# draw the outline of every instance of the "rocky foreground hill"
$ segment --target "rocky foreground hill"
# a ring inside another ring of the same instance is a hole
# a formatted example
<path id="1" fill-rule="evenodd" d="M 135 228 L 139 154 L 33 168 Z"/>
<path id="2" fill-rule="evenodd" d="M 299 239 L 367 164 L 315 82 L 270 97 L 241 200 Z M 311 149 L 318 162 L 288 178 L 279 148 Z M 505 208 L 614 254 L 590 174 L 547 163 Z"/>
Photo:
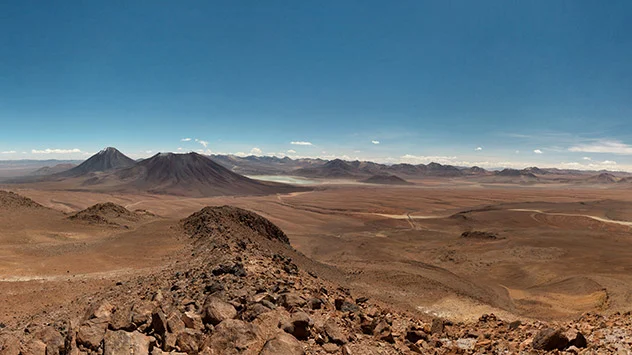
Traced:
<path id="1" fill-rule="evenodd" d="M 536 354 L 549 352 L 575 354 L 629 354 L 632 342 L 632 318 L 629 314 L 612 316 L 586 315 L 572 322 L 555 324 L 527 321 L 506 322 L 492 315 L 483 315 L 476 323 L 468 324 L 404 313 L 350 291 L 339 283 L 328 281 L 337 271 L 308 259 L 291 248 L 286 234 L 262 216 L 240 209 L 226 206 L 205 208 L 183 220 L 177 226 L 188 246 L 175 261 L 158 272 L 122 279 L 103 292 L 78 298 L 66 307 L 23 317 L 7 326 L 0 324 L 0 354 L 12 355 L 27 354 L 325 354 Z"/>

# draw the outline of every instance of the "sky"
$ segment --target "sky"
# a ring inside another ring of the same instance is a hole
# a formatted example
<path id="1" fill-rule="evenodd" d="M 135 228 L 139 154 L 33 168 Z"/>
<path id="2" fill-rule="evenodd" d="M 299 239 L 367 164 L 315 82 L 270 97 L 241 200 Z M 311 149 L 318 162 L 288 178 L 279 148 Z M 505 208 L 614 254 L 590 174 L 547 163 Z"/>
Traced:
<path id="1" fill-rule="evenodd" d="M 584 169 L 632 170 L 632 1 L 464 1 L 372 0 L 316 1 L 58 1 L 0 1 L 0 159 L 83 159 L 106 146 L 113 146 L 136 159 L 162 151 L 220 153 L 356 159 L 392 163 L 442 163 L 488 167 L 551 166 Z"/>

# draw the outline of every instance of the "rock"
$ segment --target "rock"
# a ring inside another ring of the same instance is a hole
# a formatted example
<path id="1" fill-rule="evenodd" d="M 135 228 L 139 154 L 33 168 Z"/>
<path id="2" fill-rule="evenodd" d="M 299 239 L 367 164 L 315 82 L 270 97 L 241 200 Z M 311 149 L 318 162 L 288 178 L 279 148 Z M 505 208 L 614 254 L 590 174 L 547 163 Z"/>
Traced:
<path id="1" fill-rule="evenodd" d="M 444 322 L 442 319 L 438 318 L 434 318 L 432 321 L 431 326 L 431 334 L 436 335 L 440 335 L 444 333 Z"/>
<path id="2" fill-rule="evenodd" d="M 324 328 L 325 333 L 331 342 L 339 345 L 343 345 L 347 343 L 346 337 L 342 330 L 338 325 L 333 318 L 329 318 L 325 323 Z"/>
<path id="3" fill-rule="evenodd" d="M 47 348 L 46 344 L 42 341 L 41 340 L 33 339 L 24 346 L 22 352 L 21 350 L 21 354 L 36 355 L 46 355 Z"/>
<path id="4" fill-rule="evenodd" d="M 304 312 L 296 312 L 291 315 L 289 322 L 283 325 L 283 329 L 286 333 L 290 333 L 295 337 L 300 340 L 305 340 L 309 337 L 310 333 L 310 329 L 313 324 L 313 322 L 308 315 Z"/>
<path id="5" fill-rule="evenodd" d="M 532 345 L 534 349 L 539 350 L 551 351 L 552 350 L 562 350 L 568 345 L 569 341 L 567 337 L 563 334 L 561 329 L 545 328 L 536 334 L 533 340 Z"/>
<path id="6" fill-rule="evenodd" d="M 204 310 L 204 317 L 203 319 L 205 323 L 209 323 L 213 325 L 216 325 L 227 319 L 232 319 L 237 316 L 237 312 L 234 306 L 218 298 L 213 296 L 209 296 L 205 301 Z"/>
<path id="7" fill-rule="evenodd" d="M 395 341 L 390 327 L 386 321 L 385 320 L 381 320 L 376 326 L 374 330 L 374 335 L 380 340 L 386 341 L 390 343 L 394 343 Z"/>
<path id="8" fill-rule="evenodd" d="M 511 322 L 508 326 L 510 330 L 515 330 L 519 328 L 522 324 L 523 323 L 519 320 L 518 320 Z"/>
<path id="9" fill-rule="evenodd" d="M 317 298 L 311 298 L 307 303 L 310 309 L 314 310 L 318 310 L 322 308 L 323 301 L 321 299 Z"/>
<path id="10" fill-rule="evenodd" d="M 294 293 L 284 293 L 280 295 L 279 300 L 279 304 L 289 310 L 293 310 L 293 309 L 302 307 L 306 305 L 306 302 L 304 298 Z"/>
<path id="11" fill-rule="evenodd" d="M 167 328 L 170 333 L 177 334 L 181 332 L 186 328 L 185 323 L 183 320 L 184 319 L 178 311 L 176 311 L 171 313 L 167 319 Z"/>
<path id="12" fill-rule="evenodd" d="M 297 339 L 290 335 L 286 333 L 280 333 L 274 338 L 267 341 L 264 346 L 259 355 L 277 355 L 281 354 L 294 355 L 303 355 L 305 353 L 301 344 Z"/>
<path id="13" fill-rule="evenodd" d="M 464 350 L 473 350 L 475 347 L 477 341 L 473 338 L 461 338 L 456 340 L 456 344 L 459 349 Z"/>
<path id="14" fill-rule="evenodd" d="M 46 344 L 46 355 L 59 355 L 60 353 L 65 351 L 65 340 L 59 332 L 52 327 L 48 326 L 35 333 L 35 337 L 40 340 Z"/>
<path id="15" fill-rule="evenodd" d="M 145 329 L 152 319 L 152 315 L 156 306 L 150 302 L 145 301 L 141 301 L 136 303 L 132 306 L 131 315 L 131 319 L 135 326 L 141 330 Z"/>
<path id="16" fill-rule="evenodd" d="M 344 299 L 340 298 L 339 298 L 335 300 L 335 305 L 336 309 L 342 312 L 357 312 L 360 308 L 355 304 Z"/>
<path id="17" fill-rule="evenodd" d="M 135 330 L 136 326 L 132 321 L 132 305 L 130 304 L 116 309 L 112 314 L 109 325 L 109 328 L 113 330 L 122 330 L 131 331 Z"/>
<path id="18" fill-rule="evenodd" d="M 79 328 L 77 334 L 76 340 L 77 344 L 82 346 L 88 349 L 96 350 L 100 345 L 104 338 L 105 333 L 108 326 L 108 321 L 105 319 L 100 319 L 96 318 L 94 319 L 90 319 L 82 324 Z"/>
<path id="19" fill-rule="evenodd" d="M 102 319 L 106 319 L 109 321 L 115 308 L 113 305 L 106 301 L 102 302 L 93 304 L 86 310 L 85 320 L 93 319 L 95 318 Z"/>
<path id="20" fill-rule="evenodd" d="M 188 311 L 183 314 L 181 318 L 184 323 L 185 327 L 187 328 L 199 330 L 203 330 L 204 329 L 204 325 L 201 316 L 193 312 Z"/>
<path id="21" fill-rule="evenodd" d="M 5 355 L 20 355 L 20 350 L 19 339 L 13 335 L 9 334 L 0 334 L 0 354 Z"/>
<path id="22" fill-rule="evenodd" d="M 164 338 L 165 334 L 167 331 L 168 326 L 166 316 L 160 309 L 152 314 L 152 318 L 151 327 L 153 330 L 154 334 L 158 335 L 162 338 Z"/>
<path id="23" fill-rule="evenodd" d="M 234 319 L 227 319 L 216 326 L 210 338 L 203 345 L 208 346 L 210 350 L 218 354 L 226 355 L 239 354 L 248 350 L 252 352 L 254 347 L 259 340 L 259 330 L 257 326 L 253 324 Z"/>
<path id="24" fill-rule="evenodd" d="M 202 338 L 202 333 L 197 330 L 187 328 L 183 331 L 178 334 L 176 344 L 179 349 L 183 352 L 189 354 L 198 352 L 200 343 Z"/>
<path id="25" fill-rule="evenodd" d="M 259 303 L 256 303 L 249 307 L 249 308 L 246 315 L 247 320 L 251 321 L 255 319 L 260 316 L 260 315 L 270 311 L 271 309 Z"/>
<path id="26" fill-rule="evenodd" d="M 569 346 L 574 346 L 577 348 L 585 348 L 588 346 L 587 341 L 583 334 L 579 332 L 577 332 L 575 338 L 574 338 L 569 342 Z"/>
<path id="27" fill-rule="evenodd" d="M 406 334 L 405 338 L 412 343 L 415 344 L 420 340 L 424 340 L 426 341 L 428 340 L 428 336 L 423 330 L 415 328 L 416 327 L 410 327 L 406 332 Z"/>
<path id="28" fill-rule="evenodd" d="M 331 354 L 336 353 L 339 351 L 339 346 L 335 344 L 331 343 L 327 343 L 322 345 L 324 351 Z"/>
<path id="29" fill-rule="evenodd" d="M 137 354 L 149 354 L 150 338 L 147 336 L 138 332 L 114 331 L 110 331 L 108 330 L 104 336 L 103 351 L 103 355 Z"/>

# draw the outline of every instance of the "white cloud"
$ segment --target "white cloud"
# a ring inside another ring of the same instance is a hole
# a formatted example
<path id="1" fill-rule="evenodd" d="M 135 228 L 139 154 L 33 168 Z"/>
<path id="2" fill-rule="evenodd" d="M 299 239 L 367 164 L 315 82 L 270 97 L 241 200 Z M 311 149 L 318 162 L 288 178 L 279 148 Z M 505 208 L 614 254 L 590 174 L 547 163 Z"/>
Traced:
<path id="1" fill-rule="evenodd" d="M 613 140 L 603 140 L 588 144 L 583 144 L 570 147 L 568 150 L 572 152 L 599 153 L 607 153 L 625 155 L 632 155 L 632 145 L 625 144 L 619 141 Z"/>
<path id="2" fill-rule="evenodd" d="M 400 162 L 412 164 L 426 164 L 432 162 L 443 164 L 455 164 L 456 156 L 419 156 L 407 154 L 400 158 Z"/>
<path id="3" fill-rule="evenodd" d="M 251 155 L 260 155 L 262 154 L 262 150 L 259 148 L 255 147 L 251 149 L 250 152 Z"/>
<path id="4" fill-rule="evenodd" d="M 196 139 L 195 141 L 197 142 L 206 148 L 207 147 L 209 143 L 208 141 L 200 140 Z"/>
<path id="5" fill-rule="evenodd" d="M 380 143 L 380 141 L 376 140 L 372 140 L 371 143 L 375 145 L 379 145 Z"/>
<path id="6" fill-rule="evenodd" d="M 294 145 L 310 146 L 314 145 L 310 142 L 304 141 L 292 141 L 291 144 Z"/>
<path id="7" fill-rule="evenodd" d="M 589 157 L 583 157 L 582 159 L 585 160 L 590 161 L 593 159 Z"/>
<path id="8" fill-rule="evenodd" d="M 180 140 L 183 142 L 188 142 L 192 140 L 191 138 L 184 138 Z"/>
<path id="9" fill-rule="evenodd" d="M 178 147 L 177 149 L 178 151 L 182 151 L 184 149 L 182 147 Z"/>
<path id="10" fill-rule="evenodd" d="M 540 149 L 536 149 L 532 151 L 536 154 L 543 154 L 543 153 Z"/>
<path id="11" fill-rule="evenodd" d="M 520 150 L 516 150 L 515 153 L 516 154 L 520 154 Z"/>
<path id="12" fill-rule="evenodd" d="M 479 146 L 480 147 L 475 148 L 475 151 L 482 151 L 483 149 L 483 148 Z"/>
<path id="13" fill-rule="evenodd" d="M 152 150 L 147 150 L 144 152 L 148 154 L 152 153 Z"/>
<path id="14" fill-rule="evenodd" d="M 11 150 L 13 151 L 2 151 L 1 154 L 14 154 L 18 152 Z"/>
<path id="15" fill-rule="evenodd" d="M 286 151 L 288 152 L 286 153 L 291 154 L 296 154 L 297 152 L 295 150 L 291 149 Z"/>
<path id="16" fill-rule="evenodd" d="M 81 153 L 81 150 L 74 148 L 76 149 L 50 149 L 49 148 L 42 150 L 31 149 L 32 154 L 66 154 L 77 153 Z"/>
<path id="17" fill-rule="evenodd" d="M 241 157 L 246 157 L 247 155 L 246 153 L 242 152 L 238 152 L 233 154 L 236 156 Z"/>
<path id="18" fill-rule="evenodd" d="M 617 163 L 616 161 L 606 160 L 602 162 L 601 163 L 601 164 L 606 165 L 616 165 Z"/>

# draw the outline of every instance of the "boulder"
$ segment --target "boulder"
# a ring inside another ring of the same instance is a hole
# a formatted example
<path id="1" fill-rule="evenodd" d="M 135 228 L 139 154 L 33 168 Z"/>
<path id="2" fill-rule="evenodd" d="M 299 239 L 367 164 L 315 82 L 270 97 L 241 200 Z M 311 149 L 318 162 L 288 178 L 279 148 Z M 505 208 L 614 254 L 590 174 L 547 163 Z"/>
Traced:
<path id="1" fill-rule="evenodd" d="M 301 296 L 294 293 L 289 292 L 281 294 L 278 301 L 280 305 L 284 307 L 289 310 L 291 310 L 302 307 L 306 305 L 306 300 Z"/>
<path id="2" fill-rule="evenodd" d="M 298 339 L 303 340 L 307 340 L 310 334 L 310 330 L 313 322 L 309 316 L 304 312 L 297 312 L 292 314 L 289 321 L 283 325 L 283 330 L 286 332 L 291 334 Z"/>
<path id="3" fill-rule="evenodd" d="M 259 341 L 260 332 L 257 326 L 253 324 L 234 319 L 226 319 L 215 327 L 211 337 L 206 340 L 203 346 L 218 354 L 229 355 L 242 353 L 246 351 L 250 353 Z"/>
<path id="4" fill-rule="evenodd" d="M 533 340 L 532 345 L 534 349 L 539 350 L 551 351 L 554 350 L 562 350 L 568 345 L 569 341 L 567 337 L 563 333 L 561 329 L 545 328 L 537 333 Z"/>
<path id="5" fill-rule="evenodd" d="M 36 355 L 46 355 L 47 346 L 46 345 L 43 341 L 36 339 L 34 339 L 30 341 L 22 348 L 21 354 Z"/>
<path id="6" fill-rule="evenodd" d="M 185 327 L 187 328 L 199 330 L 203 330 L 204 329 L 204 325 L 201 316 L 193 312 L 189 311 L 183 314 L 181 318 L 184 323 Z"/>
<path id="7" fill-rule="evenodd" d="M 569 342 L 569 346 L 574 346 L 577 348 L 585 348 L 588 346 L 587 341 L 583 334 L 579 332 L 577 332 L 574 338 Z"/>
<path id="8" fill-rule="evenodd" d="M 347 338 L 340 327 L 338 325 L 333 318 L 329 318 L 324 325 L 324 329 L 325 333 L 331 342 L 339 345 L 343 345 L 347 343 Z"/>
<path id="9" fill-rule="evenodd" d="M 103 347 L 103 354 L 106 355 L 133 354 L 149 354 L 150 338 L 147 336 L 138 332 L 128 332 L 120 330 L 118 331 L 111 331 L 109 330 L 105 333 Z"/>
<path id="10" fill-rule="evenodd" d="M 213 296 L 209 296 L 206 300 L 204 306 L 204 317 L 203 319 L 205 323 L 209 323 L 213 325 L 216 325 L 227 319 L 232 319 L 237 316 L 237 312 L 234 306 L 218 298 Z"/>
<path id="11" fill-rule="evenodd" d="M 199 331 L 187 328 L 185 329 L 177 335 L 176 346 L 183 352 L 188 354 L 197 353 L 202 339 L 202 333 Z"/>
<path id="12" fill-rule="evenodd" d="M 95 350 L 99 347 L 104 338 L 105 333 L 108 326 L 108 319 L 103 319 L 96 318 L 94 319 L 90 319 L 83 323 L 79 328 L 77 332 L 76 340 L 77 344 L 82 346 L 85 348 Z"/>
<path id="13" fill-rule="evenodd" d="M 305 353 L 301 344 L 296 338 L 291 335 L 284 333 L 280 333 L 274 338 L 267 341 L 264 346 L 259 355 L 276 355 L 280 354 L 289 355 L 303 355 Z"/>
<path id="14" fill-rule="evenodd" d="M 61 353 L 65 352 L 65 338 L 56 330 L 52 326 L 47 326 L 35 333 L 35 337 L 40 340 L 46 344 L 46 355 L 58 355 Z"/>

